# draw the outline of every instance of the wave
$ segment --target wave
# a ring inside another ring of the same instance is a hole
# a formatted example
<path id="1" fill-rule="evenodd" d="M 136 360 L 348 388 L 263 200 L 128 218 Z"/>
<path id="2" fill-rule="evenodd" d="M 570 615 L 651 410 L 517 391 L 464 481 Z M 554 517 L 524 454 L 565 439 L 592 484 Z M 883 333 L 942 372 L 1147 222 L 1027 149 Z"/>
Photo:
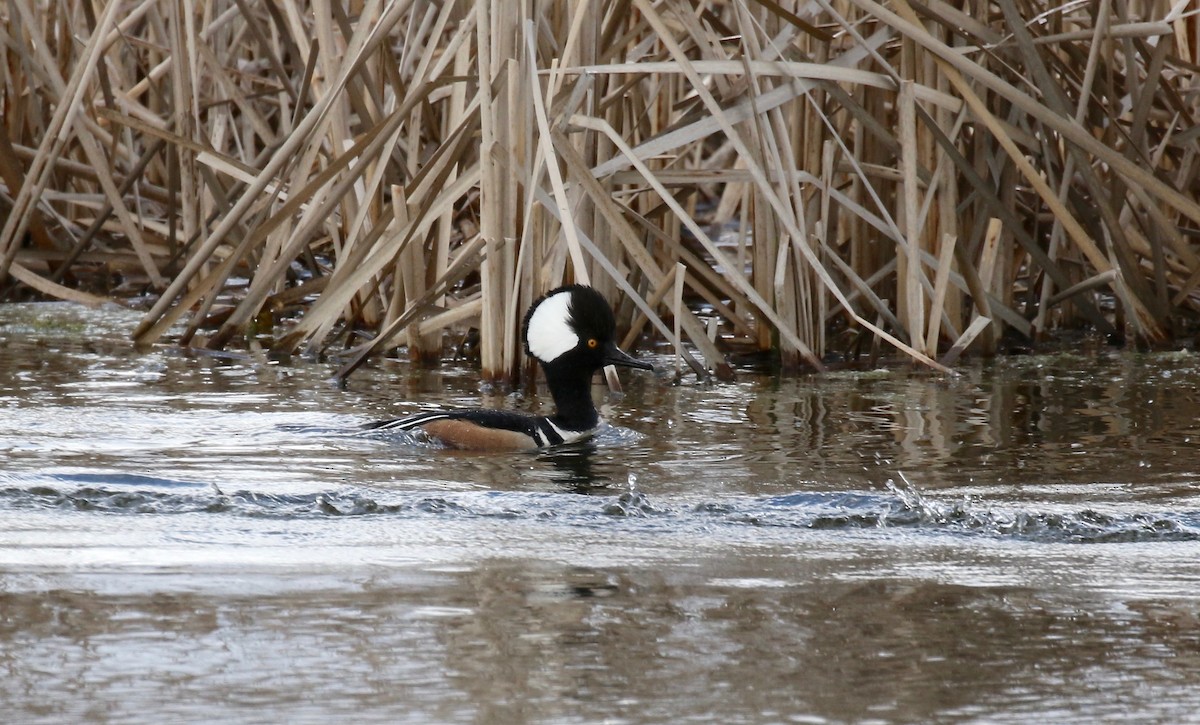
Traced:
<path id="1" fill-rule="evenodd" d="M 907 530 L 921 533 L 1002 538 L 1057 543 L 1104 543 L 1200 540 L 1200 511 L 1103 512 L 1093 507 L 1066 512 L 1032 502 L 1018 507 L 978 496 L 948 500 L 926 494 L 906 481 L 901 486 L 889 480 L 882 491 L 842 492 L 799 492 L 767 497 L 742 496 L 698 501 L 677 497 L 656 497 L 636 487 L 617 493 L 610 488 L 589 494 L 547 492 L 481 491 L 444 493 L 352 489 L 294 494 L 241 491 L 225 492 L 215 485 L 158 479 L 138 475 L 103 476 L 97 474 L 23 485 L 0 487 L 0 509 L 32 509 L 145 515 L 210 514 L 282 519 L 369 516 L 497 517 L 534 520 L 548 519 L 591 526 L 603 520 L 652 521 L 656 527 L 687 529 L 694 526 L 761 527 L 828 531 L 847 530 Z"/>

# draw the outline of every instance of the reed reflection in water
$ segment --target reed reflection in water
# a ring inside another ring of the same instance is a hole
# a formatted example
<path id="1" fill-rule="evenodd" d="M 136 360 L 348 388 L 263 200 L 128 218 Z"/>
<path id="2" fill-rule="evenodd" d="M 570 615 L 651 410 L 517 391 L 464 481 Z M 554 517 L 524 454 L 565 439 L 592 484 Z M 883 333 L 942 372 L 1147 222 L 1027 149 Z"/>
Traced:
<path id="1" fill-rule="evenodd" d="M 531 409 L 544 402 L 544 393 L 482 396 L 467 368 L 425 372 L 383 361 L 339 391 L 322 365 L 133 352 L 123 341 L 136 315 L 56 306 L 0 306 L 0 697 L 12 722 L 121 721 L 593 722 L 724 721 L 1186 721 L 1200 708 L 1200 502 L 1196 450 L 1200 357 L 1193 353 L 1030 356 L 980 364 L 955 381 L 902 370 L 795 378 L 745 372 L 735 384 L 703 385 L 634 378 L 606 413 L 614 427 L 586 445 L 537 454 L 462 455 L 349 433 L 362 422 L 427 407 L 487 403 Z"/>
<path id="2" fill-rule="evenodd" d="M 1040 716 L 1052 719 L 1130 719 L 1129 698 L 1139 703 L 1134 721 L 1170 720 L 1196 704 L 1194 691 L 1179 686 L 1192 680 L 1200 646 L 1196 602 L 1148 601 L 1121 608 L 1104 595 L 1079 597 L 1042 588 L 945 584 L 923 578 L 846 581 L 796 560 L 735 555 L 707 559 L 702 570 L 582 567 L 495 558 L 454 573 L 369 576 L 329 588 L 284 581 L 275 593 L 196 592 L 188 581 L 167 582 L 169 591 L 143 594 L 53 590 L 0 596 L 5 615 L 0 653 L 7 702 L 19 705 L 22 719 L 135 721 L 222 718 L 312 721 L 329 718 L 408 721 L 765 721 L 820 717 L 837 721 L 1020 720 Z"/>

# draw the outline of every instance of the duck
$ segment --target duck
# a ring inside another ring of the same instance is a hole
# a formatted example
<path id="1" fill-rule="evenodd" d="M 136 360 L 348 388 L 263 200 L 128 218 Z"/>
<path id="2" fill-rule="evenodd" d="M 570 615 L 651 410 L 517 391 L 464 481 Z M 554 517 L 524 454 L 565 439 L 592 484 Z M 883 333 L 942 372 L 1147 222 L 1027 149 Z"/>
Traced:
<path id="1" fill-rule="evenodd" d="M 516 411 L 496 409 L 458 409 L 426 412 L 369 424 L 367 429 L 377 431 L 406 431 L 417 435 L 422 439 L 451 449 L 485 451 L 521 451 L 555 447 L 591 438 L 602 426 L 603 421 L 591 397 L 591 380 L 596 372 L 609 364 L 653 372 L 653 366 L 622 351 L 615 342 L 616 324 L 612 309 L 602 294 L 592 287 L 580 284 L 570 284 L 551 290 L 532 304 L 523 319 L 522 338 L 525 352 L 539 363 L 554 403 L 554 414 L 537 415 Z"/>

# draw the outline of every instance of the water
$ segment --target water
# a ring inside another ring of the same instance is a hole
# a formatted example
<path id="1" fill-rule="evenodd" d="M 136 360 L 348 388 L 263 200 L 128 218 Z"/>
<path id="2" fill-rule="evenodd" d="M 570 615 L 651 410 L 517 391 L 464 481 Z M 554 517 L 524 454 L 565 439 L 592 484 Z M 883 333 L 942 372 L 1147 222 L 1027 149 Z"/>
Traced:
<path id="1" fill-rule="evenodd" d="M 744 373 L 734 385 L 671 384 L 668 377 L 625 375 L 627 394 L 606 413 L 613 426 L 591 444 L 552 453 L 477 455 L 421 448 L 401 435 L 355 435 L 359 423 L 435 406 L 491 404 L 535 410 L 546 396 L 481 396 L 471 370 L 421 372 L 388 360 L 361 371 L 340 391 L 324 365 L 132 351 L 125 340 L 136 314 L 58 305 L 0 305 L 0 697 L 7 721 L 450 722 L 1010 722 L 1188 722 L 1200 707 L 1200 354 L 1128 354 L 1099 349 L 1059 356 L 1015 358 L 967 369 L 959 381 L 905 371 L 786 379 Z"/>

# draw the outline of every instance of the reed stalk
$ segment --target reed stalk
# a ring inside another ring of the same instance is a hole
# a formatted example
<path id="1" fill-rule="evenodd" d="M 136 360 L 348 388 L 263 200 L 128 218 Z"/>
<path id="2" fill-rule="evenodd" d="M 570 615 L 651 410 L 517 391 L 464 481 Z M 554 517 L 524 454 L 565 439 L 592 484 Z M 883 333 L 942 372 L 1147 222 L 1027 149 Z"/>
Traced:
<path id="1" fill-rule="evenodd" d="M 1196 130 L 1200 21 L 1187 5 L 1159 0 L 1061 4 L 1038 0 L 892 0 L 576 0 L 370 0 L 299 5 L 240 0 L 114 0 L 99 7 L 83 0 L 12 0 L 0 7 L 4 79 L 0 87 L 0 294 L 15 298 L 30 293 L 93 304 L 137 290 L 153 293 L 134 338 L 220 349 L 258 336 L 277 351 L 341 355 L 347 375 L 369 355 L 400 348 L 422 364 L 437 364 L 450 342 L 476 329 L 484 378 L 509 382 L 525 371 L 518 331 L 523 311 L 540 293 L 567 281 L 590 282 L 613 301 L 627 346 L 648 330 L 671 344 L 679 368 L 730 376 L 729 352 L 768 351 L 784 366 L 817 369 L 885 344 L 915 362 L 945 371 L 967 353 L 991 354 L 1011 335 L 1039 340 L 1066 328 L 1121 334 L 1147 345 L 1167 345 L 1194 328 L 1200 308 L 1200 148 Z M 120 288 L 97 296 L 95 280 L 116 277 Z"/>

